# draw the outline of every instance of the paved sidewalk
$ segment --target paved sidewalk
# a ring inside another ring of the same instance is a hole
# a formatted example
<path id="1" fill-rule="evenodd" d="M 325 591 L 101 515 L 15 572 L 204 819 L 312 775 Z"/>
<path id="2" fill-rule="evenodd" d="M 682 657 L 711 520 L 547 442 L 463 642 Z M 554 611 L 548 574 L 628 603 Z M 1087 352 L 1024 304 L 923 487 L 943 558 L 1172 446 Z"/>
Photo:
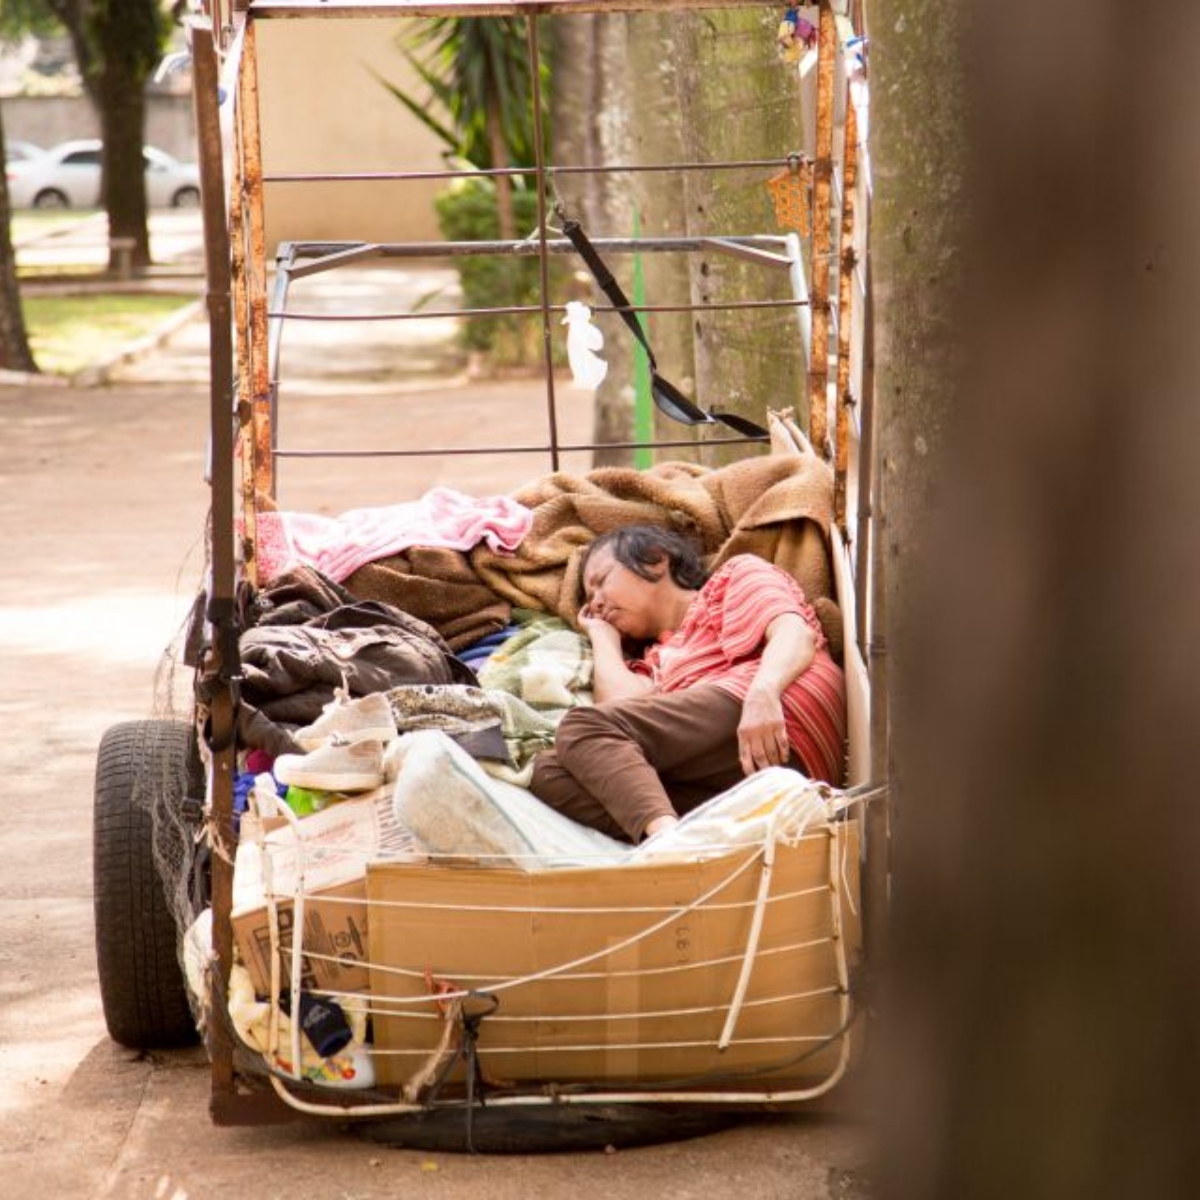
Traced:
<path id="1" fill-rule="evenodd" d="M 461 302 L 456 273 L 448 268 L 416 270 L 384 266 L 350 267 L 293 282 L 287 311 L 334 319 L 322 321 L 298 318 L 286 321 L 281 342 L 281 380 L 289 395 L 336 395 L 351 389 L 361 392 L 397 390 L 435 379 L 465 379 L 466 357 L 456 344 L 457 322 L 447 317 L 424 320 L 345 320 L 354 313 L 366 316 L 415 310 L 423 304 L 440 309 L 453 308 Z M 202 305 L 187 324 L 170 333 L 153 354 L 136 354 L 113 366 L 107 378 L 113 383 L 208 381 L 209 331 L 207 309 Z M 203 293 L 203 279 L 196 279 L 197 291 Z"/>

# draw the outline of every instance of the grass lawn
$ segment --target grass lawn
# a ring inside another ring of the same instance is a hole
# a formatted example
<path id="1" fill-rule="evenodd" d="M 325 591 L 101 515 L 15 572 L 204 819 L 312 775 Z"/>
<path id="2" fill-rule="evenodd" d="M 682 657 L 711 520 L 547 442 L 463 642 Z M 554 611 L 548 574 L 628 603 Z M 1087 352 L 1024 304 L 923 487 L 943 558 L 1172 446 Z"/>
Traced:
<path id="1" fill-rule="evenodd" d="M 143 294 L 91 294 L 58 296 L 28 296 L 23 299 L 23 311 L 34 357 L 43 371 L 70 375 L 92 362 L 108 357 L 121 347 L 150 333 L 174 311 L 194 302 L 192 296 Z"/>

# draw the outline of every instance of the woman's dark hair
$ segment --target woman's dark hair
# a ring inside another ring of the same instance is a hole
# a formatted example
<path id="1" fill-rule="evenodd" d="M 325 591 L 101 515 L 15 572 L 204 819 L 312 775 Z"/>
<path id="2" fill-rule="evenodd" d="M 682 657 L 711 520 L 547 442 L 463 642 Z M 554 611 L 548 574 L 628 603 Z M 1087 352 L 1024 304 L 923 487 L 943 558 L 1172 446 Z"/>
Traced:
<path id="1" fill-rule="evenodd" d="M 581 578 L 591 555 L 600 549 L 608 548 L 617 562 L 645 580 L 652 582 L 660 577 L 656 569 L 665 559 L 674 582 L 683 589 L 698 590 L 709 578 L 696 547 L 681 535 L 655 525 L 631 525 L 601 535 L 586 548 L 581 564 Z"/>

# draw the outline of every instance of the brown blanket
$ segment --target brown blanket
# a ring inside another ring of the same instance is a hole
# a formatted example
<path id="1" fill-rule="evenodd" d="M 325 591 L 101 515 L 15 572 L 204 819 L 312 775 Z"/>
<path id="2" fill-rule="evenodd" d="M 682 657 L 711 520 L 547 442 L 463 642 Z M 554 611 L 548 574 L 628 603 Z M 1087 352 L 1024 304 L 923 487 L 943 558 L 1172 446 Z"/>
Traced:
<path id="1" fill-rule="evenodd" d="M 437 630 L 455 651 L 503 628 L 509 623 L 511 604 L 487 586 L 475 572 L 465 554 L 451 549 L 416 547 L 360 567 L 345 580 L 345 588 L 357 597 L 381 601 L 422 619 Z"/>
<path id="2" fill-rule="evenodd" d="M 470 561 L 481 580 L 497 594 L 520 606 L 549 611 L 574 625 L 581 595 L 579 572 L 581 552 L 596 536 L 624 525 L 643 522 L 666 526 L 696 540 L 711 567 L 737 553 L 754 553 L 790 571 L 816 606 L 824 624 L 830 626 L 837 615 L 827 541 L 832 509 L 832 470 L 813 454 L 774 453 L 711 470 L 689 464 L 665 463 L 643 472 L 625 468 L 602 468 L 578 478 L 557 472 L 513 493 L 516 499 L 534 512 L 533 526 L 520 548 L 512 555 L 501 555 L 479 546 L 470 552 Z M 839 631 L 827 626 L 831 642 Z"/>

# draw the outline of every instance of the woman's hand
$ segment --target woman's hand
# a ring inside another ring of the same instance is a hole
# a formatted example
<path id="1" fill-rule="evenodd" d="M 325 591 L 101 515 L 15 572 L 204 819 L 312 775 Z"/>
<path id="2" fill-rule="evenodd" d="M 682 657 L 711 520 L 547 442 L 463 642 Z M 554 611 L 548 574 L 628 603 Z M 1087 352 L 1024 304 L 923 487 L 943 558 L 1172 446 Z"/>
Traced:
<path id="1" fill-rule="evenodd" d="M 738 729 L 739 757 L 744 774 L 749 775 L 767 767 L 786 763 L 790 756 L 790 745 L 788 740 L 782 704 L 778 694 L 767 688 L 756 688 L 753 684 L 746 696 Z"/>
<path id="2" fill-rule="evenodd" d="M 585 605 L 578 614 L 579 626 L 591 642 L 593 654 L 593 688 L 595 703 L 600 703 L 623 698 L 630 698 L 648 693 L 653 687 L 651 680 L 628 670 L 624 656 L 621 632 L 606 620 L 592 612 L 590 605 Z"/>
<path id="3" fill-rule="evenodd" d="M 615 651 L 619 657 L 622 653 L 622 637 L 617 628 L 591 611 L 590 605 L 585 605 L 578 614 L 579 625 L 591 642 L 595 652 L 599 653 L 606 649 Z"/>
<path id="4" fill-rule="evenodd" d="M 781 698 L 786 688 L 808 668 L 816 652 L 814 633 L 800 614 L 782 613 L 767 626 L 763 652 L 758 668 L 747 692 L 738 729 L 740 763 L 747 776 L 769 766 L 785 764 L 791 757 Z"/>

